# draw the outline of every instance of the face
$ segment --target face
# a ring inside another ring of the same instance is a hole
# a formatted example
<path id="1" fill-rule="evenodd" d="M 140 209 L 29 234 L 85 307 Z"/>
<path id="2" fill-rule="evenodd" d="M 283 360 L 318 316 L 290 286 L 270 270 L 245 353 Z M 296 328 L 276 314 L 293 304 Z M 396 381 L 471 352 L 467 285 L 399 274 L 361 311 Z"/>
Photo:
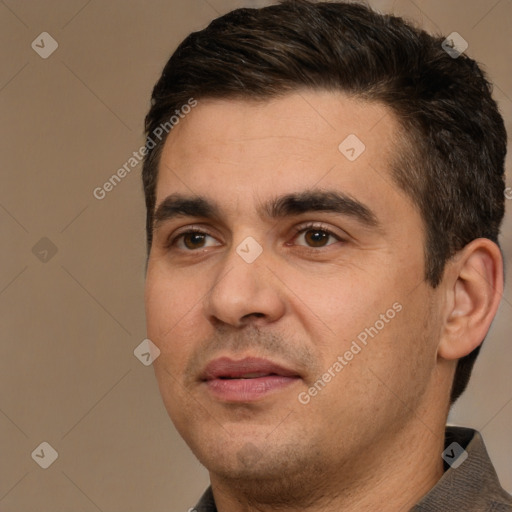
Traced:
<path id="1" fill-rule="evenodd" d="M 166 408 L 178 431 L 214 478 L 282 479 L 283 471 L 296 482 L 314 469 L 319 476 L 349 463 L 354 474 L 371 464 L 364 449 L 377 442 L 383 446 L 412 425 L 419 410 L 427 406 L 435 373 L 439 320 L 433 291 L 424 281 L 424 233 L 419 212 L 391 178 L 390 161 L 398 148 L 392 141 L 398 123 L 384 106 L 357 101 L 331 92 L 303 91 L 269 101 L 204 100 L 173 129 L 165 144 L 160 163 L 156 199 L 156 222 L 147 275 L 146 304 L 148 336 L 162 352 L 153 364 Z"/>

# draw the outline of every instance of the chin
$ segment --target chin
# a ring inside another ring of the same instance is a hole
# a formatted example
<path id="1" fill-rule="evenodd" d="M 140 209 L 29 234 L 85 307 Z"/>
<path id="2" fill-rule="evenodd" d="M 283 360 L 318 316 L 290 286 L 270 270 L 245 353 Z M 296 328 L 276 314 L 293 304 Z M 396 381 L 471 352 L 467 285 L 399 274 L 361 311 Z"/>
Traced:
<path id="1" fill-rule="evenodd" d="M 293 444 L 288 441 L 281 445 L 276 442 L 272 443 L 267 439 L 268 431 L 263 436 L 241 436 L 237 439 L 233 437 L 225 441 L 203 443 L 199 446 L 191 446 L 192 450 L 201 463 L 211 472 L 216 474 L 223 478 L 238 480 L 248 479 L 261 481 L 281 479 L 285 474 L 287 479 L 302 468 L 308 467 L 307 461 L 311 455 L 305 451 L 301 451 L 297 444 Z"/>

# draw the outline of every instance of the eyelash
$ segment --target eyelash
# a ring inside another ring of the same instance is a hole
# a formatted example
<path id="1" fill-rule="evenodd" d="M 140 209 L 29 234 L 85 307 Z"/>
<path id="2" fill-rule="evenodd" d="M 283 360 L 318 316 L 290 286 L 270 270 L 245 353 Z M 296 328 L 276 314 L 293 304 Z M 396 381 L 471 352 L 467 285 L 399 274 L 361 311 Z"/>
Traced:
<path id="1" fill-rule="evenodd" d="M 300 235 L 310 230 L 314 230 L 321 231 L 340 242 L 346 241 L 324 225 L 316 223 L 309 223 L 307 224 L 293 228 L 293 239 L 296 239 Z M 196 233 L 206 235 L 211 237 L 212 235 L 199 228 L 188 228 L 187 230 L 175 236 L 170 238 L 166 244 L 166 249 L 171 249 L 182 238 L 187 235 Z M 317 248 L 305 246 L 300 246 L 306 250 L 310 250 L 314 252 L 318 252 L 318 250 L 333 244 L 329 244 L 329 245 Z M 186 252 L 196 252 L 193 250 L 185 249 Z"/>
<path id="2" fill-rule="evenodd" d="M 338 241 L 344 241 L 339 235 L 335 234 L 332 230 L 321 224 L 315 223 L 314 222 L 294 228 L 294 239 L 300 235 L 310 230 L 315 230 L 320 231 L 326 233 L 329 237 L 333 237 Z M 305 246 L 301 246 L 305 249 L 309 249 L 316 252 L 320 249 L 328 246 L 318 248 Z"/>

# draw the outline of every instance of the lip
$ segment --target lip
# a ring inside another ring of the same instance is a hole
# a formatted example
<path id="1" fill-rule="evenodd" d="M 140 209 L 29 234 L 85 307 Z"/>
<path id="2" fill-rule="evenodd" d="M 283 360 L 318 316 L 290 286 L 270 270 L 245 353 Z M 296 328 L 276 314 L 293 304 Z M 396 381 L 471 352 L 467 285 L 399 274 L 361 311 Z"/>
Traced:
<path id="1" fill-rule="evenodd" d="M 222 401 L 233 402 L 249 402 L 258 400 L 284 389 L 301 378 L 297 372 L 265 359 L 249 357 L 239 360 L 234 360 L 228 357 L 222 357 L 209 362 L 200 378 L 211 394 Z M 250 378 L 242 378 L 245 376 Z"/>

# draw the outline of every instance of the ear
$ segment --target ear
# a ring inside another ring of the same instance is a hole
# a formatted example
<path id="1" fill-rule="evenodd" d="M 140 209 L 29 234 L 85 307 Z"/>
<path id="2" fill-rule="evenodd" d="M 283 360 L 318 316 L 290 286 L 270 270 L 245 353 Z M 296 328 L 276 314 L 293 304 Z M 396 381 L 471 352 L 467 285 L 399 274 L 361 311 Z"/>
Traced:
<path id="1" fill-rule="evenodd" d="M 442 282 L 446 295 L 444 315 L 445 319 L 438 351 L 439 356 L 448 360 L 458 359 L 468 354 L 481 344 L 487 333 L 498 308 L 503 292 L 503 261 L 501 252 L 498 246 L 489 239 L 479 238 L 468 244 L 451 260 L 447 264 Z"/>

